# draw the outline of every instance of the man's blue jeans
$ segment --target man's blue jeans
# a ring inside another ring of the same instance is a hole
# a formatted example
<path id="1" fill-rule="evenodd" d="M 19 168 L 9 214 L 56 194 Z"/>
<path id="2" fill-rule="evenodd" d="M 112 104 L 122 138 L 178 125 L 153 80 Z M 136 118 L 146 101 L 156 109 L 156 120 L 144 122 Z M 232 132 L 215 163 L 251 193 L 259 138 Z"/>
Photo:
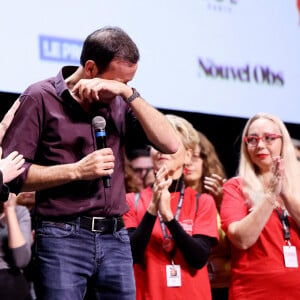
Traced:
<path id="1" fill-rule="evenodd" d="M 135 286 L 132 257 L 129 237 L 126 229 L 124 228 L 111 234 L 106 234 L 96 233 L 79 227 L 79 220 L 74 224 L 59 223 L 46 221 L 41 221 L 36 230 L 36 241 L 38 277 L 38 291 L 42 292 L 39 299 L 46 300 L 79 300 L 83 299 L 87 288 L 87 282 L 90 281 L 95 290 L 97 295 L 97 299 L 108 299 L 115 300 L 119 299 L 130 300 L 135 300 Z"/>

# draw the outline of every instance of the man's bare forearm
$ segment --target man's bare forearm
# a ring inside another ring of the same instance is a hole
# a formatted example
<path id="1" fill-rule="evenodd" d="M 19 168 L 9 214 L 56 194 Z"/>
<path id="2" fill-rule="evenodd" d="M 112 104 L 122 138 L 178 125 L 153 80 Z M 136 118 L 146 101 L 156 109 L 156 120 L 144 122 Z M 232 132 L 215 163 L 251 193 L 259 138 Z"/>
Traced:
<path id="1" fill-rule="evenodd" d="M 165 153 L 171 154 L 177 152 L 179 145 L 179 140 L 174 130 L 169 122 L 161 112 L 154 108 L 141 98 L 138 98 L 132 102 L 131 107 L 142 126 L 149 140 L 161 151 Z"/>
<path id="2" fill-rule="evenodd" d="M 68 164 L 52 166 L 42 166 L 33 164 L 30 168 L 26 179 L 24 183 L 21 192 L 32 191 L 37 191 L 54 187 L 68 183 L 76 179 L 76 169 L 74 168 L 74 164 Z"/>

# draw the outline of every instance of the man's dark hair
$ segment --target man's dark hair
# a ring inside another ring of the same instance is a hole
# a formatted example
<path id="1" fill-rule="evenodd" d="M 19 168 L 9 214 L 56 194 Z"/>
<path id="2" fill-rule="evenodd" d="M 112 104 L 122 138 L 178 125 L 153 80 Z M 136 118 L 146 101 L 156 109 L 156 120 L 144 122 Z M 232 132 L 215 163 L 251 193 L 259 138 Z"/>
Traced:
<path id="1" fill-rule="evenodd" d="M 138 49 L 136 45 L 130 37 L 121 28 L 117 27 L 105 27 L 91 33 L 85 40 L 83 46 L 81 55 L 80 60 L 81 65 L 84 66 L 87 60 L 93 60 L 96 64 L 98 68 L 100 73 L 104 72 L 112 60 L 116 58 L 134 64 L 138 63 L 139 57 L 139 53 Z"/>
<path id="2" fill-rule="evenodd" d="M 150 155 L 150 147 L 146 146 L 143 148 L 139 148 L 129 149 L 126 154 L 127 154 L 127 157 L 130 161 L 135 159 L 139 157 L 149 157 Z"/>

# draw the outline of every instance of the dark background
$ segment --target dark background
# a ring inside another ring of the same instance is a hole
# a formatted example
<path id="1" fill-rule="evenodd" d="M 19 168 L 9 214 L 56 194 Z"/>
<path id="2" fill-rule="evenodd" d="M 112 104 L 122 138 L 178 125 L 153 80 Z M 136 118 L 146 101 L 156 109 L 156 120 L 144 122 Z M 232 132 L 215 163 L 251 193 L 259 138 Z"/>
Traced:
<path id="1" fill-rule="evenodd" d="M 180 111 L 169 109 L 162 109 L 158 108 L 162 113 L 174 114 L 183 117 L 192 123 L 196 129 L 205 134 L 214 145 L 216 149 L 221 161 L 224 165 L 228 177 L 231 177 L 235 175 L 238 163 L 239 150 L 240 146 L 242 130 L 246 123 L 247 119 L 234 117 L 228 117 L 217 115 L 205 114 L 193 112 Z M 20 94 L 0 92 L 1 109 L 0 110 L 0 121 L 9 108 Z M 285 123 L 290 133 L 293 138 L 300 139 L 300 124 L 289 123 Z M 286 105 L 283 109 L 288 109 L 288 101 Z M 156 124 L 152 125 L 156 127 Z"/>

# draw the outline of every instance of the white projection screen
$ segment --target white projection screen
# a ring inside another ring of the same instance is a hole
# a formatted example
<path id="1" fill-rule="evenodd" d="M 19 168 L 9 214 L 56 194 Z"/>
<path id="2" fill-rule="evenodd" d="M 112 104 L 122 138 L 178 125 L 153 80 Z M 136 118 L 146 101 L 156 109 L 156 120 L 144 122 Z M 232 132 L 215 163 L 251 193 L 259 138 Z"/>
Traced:
<path id="1" fill-rule="evenodd" d="M 300 124 L 300 22 L 299 13 L 300 1 L 294 0 L 163 0 L 142 1 L 138 0 L 77 0 L 73 1 L 61 0 L 42 1 L 34 0 L 20 1 L 3 1 L 0 14 L 1 36 L 1 54 L 0 91 L 12 93 L 21 93 L 29 84 L 51 76 L 55 76 L 63 65 L 78 65 L 82 42 L 87 35 L 98 28 L 108 25 L 118 26 L 124 29 L 133 39 L 139 47 L 141 56 L 137 73 L 130 85 L 135 86 L 147 101 L 158 108 L 246 118 L 257 112 L 262 111 L 274 113 L 286 122 Z"/>

